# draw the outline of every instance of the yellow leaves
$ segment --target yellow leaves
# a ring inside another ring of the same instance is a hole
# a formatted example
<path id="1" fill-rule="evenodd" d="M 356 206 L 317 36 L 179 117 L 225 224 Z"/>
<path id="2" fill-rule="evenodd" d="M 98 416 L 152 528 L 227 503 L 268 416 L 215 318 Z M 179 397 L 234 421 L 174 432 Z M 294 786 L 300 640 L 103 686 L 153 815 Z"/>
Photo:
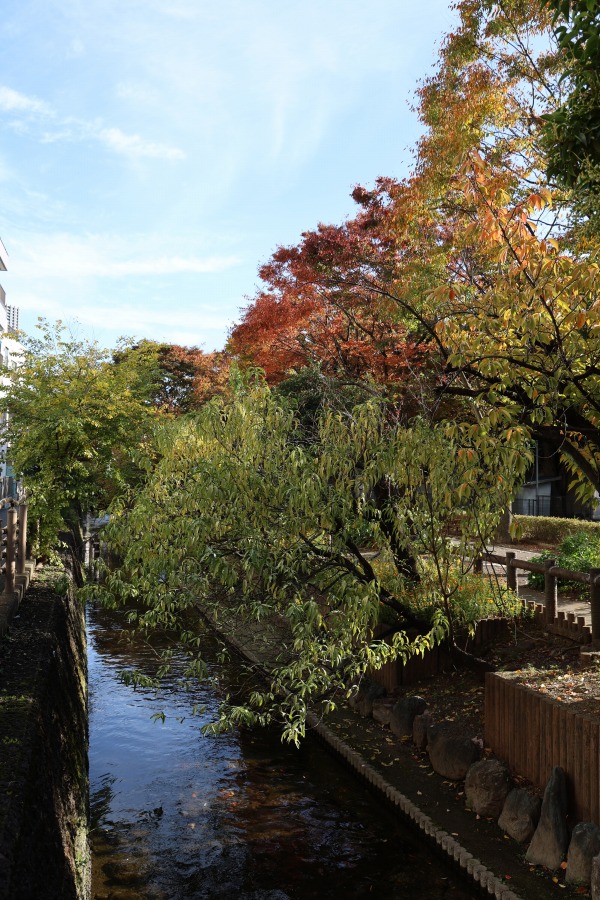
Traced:
<path id="1" fill-rule="evenodd" d="M 471 489 L 467 483 L 463 482 L 459 486 L 456 493 L 458 497 L 461 502 L 465 497 L 470 495 Z"/>
<path id="2" fill-rule="evenodd" d="M 578 314 L 577 319 L 576 325 L 577 329 L 581 329 L 585 324 L 586 320 L 586 313 L 582 311 Z"/>
<path id="3" fill-rule="evenodd" d="M 538 192 L 541 197 L 549 208 L 551 208 L 553 204 L 553 197 L 552 193 L 547 186 L 541 186 Z"/>

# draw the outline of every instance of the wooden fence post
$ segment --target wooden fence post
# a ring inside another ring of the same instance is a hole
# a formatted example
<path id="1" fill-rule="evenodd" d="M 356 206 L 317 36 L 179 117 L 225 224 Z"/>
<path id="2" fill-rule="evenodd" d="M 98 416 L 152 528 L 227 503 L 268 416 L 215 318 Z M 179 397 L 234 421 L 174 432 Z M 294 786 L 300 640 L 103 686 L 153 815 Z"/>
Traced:
<path id="1" fill-rule="evenodd" d="M 19 525 L 17 559 L 17 574 L 24 575 L 27 555 L 27 518 L 28 508 L 27 503 L 21 503 L 18 508 L 18 517 Z"/>
<path id="2" fill-rule="evenodd" d="M 591 614 L 591 626 L 592 642 L 600 641 L 600 583 L 595 583 L 596 578 L 600 575 L 600 568 L 591 568 L 589 573 L 590 577 L 590 592 Z"/>
<path id="3" fill-rule="evenodd" d="M 550 570 L 556 563 L 555 559 L 548 559 L 544 561 L 545 601 L 545 621 L 552 624 L 557 615 L 557 578 L 550 574 Z"/>
<path id="4" fill-rule="evenodd" d="M 506 551 L 506 575 L 507 587 L 518 594 L 517 568 L 510 564 L 514 561 L 516 557 L 516 553 L 513 551 Z"/>
<path id="5" fill-rule="evenodd" d="M 6 553 L 5 595 L 12 596 L 15 589 L 15 573 L 16 539 L 17 517 L 17 510 L 12 504 L 7 511 Z"/>

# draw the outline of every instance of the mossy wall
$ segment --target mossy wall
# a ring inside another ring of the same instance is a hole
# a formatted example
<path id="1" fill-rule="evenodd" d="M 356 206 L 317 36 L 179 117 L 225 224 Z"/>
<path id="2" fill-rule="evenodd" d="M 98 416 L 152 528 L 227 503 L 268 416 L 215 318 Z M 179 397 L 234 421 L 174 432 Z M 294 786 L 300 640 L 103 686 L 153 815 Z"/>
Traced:
<path id="1" fill-rule="evenodd" d="M 6 635 L 0 641 L 0 900 L 85 900 L 89 895 L 89 854 L 87 840 L 88 785 L 87 752 L 87 688 L 85 630 L 83 608 L 64 592 L 65 578 L 50 570 L 32 582 Z"/>

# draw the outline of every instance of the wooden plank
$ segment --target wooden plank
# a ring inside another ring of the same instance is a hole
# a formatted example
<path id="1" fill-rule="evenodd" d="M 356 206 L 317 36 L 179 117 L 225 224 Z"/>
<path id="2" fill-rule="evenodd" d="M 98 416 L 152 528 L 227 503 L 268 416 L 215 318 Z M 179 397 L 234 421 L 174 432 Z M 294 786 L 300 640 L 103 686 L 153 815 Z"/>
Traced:
<path id="1" fill-rule="evenodd" d="M 544 705 L 548 735 L 547 748 L 547 763 L 545 771 L 540 771 L 539 782 L 540 786 L 545 785 L 549 778 L 552 770 L 554 766 L 558 765 L 560 750 L 560 738 L 558 732 L 560 725 L 558 714 L 558 704 L 551 699 L 545 698 Z"/>
<path id="2" fill-rule="evenodd" d="M 552 711 L 552 760 L 551 767 L 561 765 L 561 729 L 560 704 L 555 701 L 551 701 Z"/>
<path id="3" fill-rule="evenodd" d="M 509 687 L 507 679 L 502 679 L 502 706 L 503 714 L 502 735 L 503 757 L 512 767 L 512 761 L 510 758 L 510 733 L 512 725 L 510 713 L 510 696 Z"/>
<path id="4" fill-rule="evenodd" d="M 583 718 L 580 714 L 572 713 L 573 724 L 571 729 L 573 734 L 573 765 L 572 776 L 574 795 L 574 806 L 578 821 L 589 821 L 589 799 L 584 790 L 583 783 L 583 756 L 584 752 L 583 739 Z"/>
<path id="5" fill-rule="evenodd" d="M 497 752 L 504 760 L 505 754 L 503 743 L 504 712 L 503 707 L 503 679 L 498 675 L 495 686 L 496 700 L 496 706 L 495 727 Z"/>
<path id="6" fill-rule="evenodd" d="M 540 778 L 540 772 L 545 768 L 546 752 L 546 732 L 545 709 L 537 692 L 528 690 L 527 717 L 527 729 L 531 728 L 531 736 L 528 742 L 526 776 L 532 783 L 537 784 Z"/>
<path id="7" fill-rule="evenodd" d="M 563 724 L 565 740 L 565 762 L 563 766 L 565 770 L 567 778 L 567 795 L 568 809 L 571 814 L 575 811 L 574 780 L 575 759 L 574 744 L 574 717 L 566 706 L 562 703 Z"/>
<path id="8" fill-rule="evenodd" d="M 582 717 L 582 726 L 581 743 L 582 747 L 580 781 L 580 786 L 581 798 L 585 802 L 587 811 L 584 817 L 585 820 L 589 821 L 593 819 L 592 813 L 593 801 L 591 790 L 590 777 L 591 760 L 590 758 L 591 736 L 591 719 L 587 714 Z"/>
<path id="9" fill-rule="evenodd" d="M 516 714 L 516 696 L 515 683 L 512 681 L 507 681 L 507 698 L 509 713 L 508 744 L 508 752 L 511 768 L 516 769 L 516 747 L 517 737 L 515 725 L 517 721 Z"/>
<path id="10" fill-rule="evenodd" d="M 600 722 L 596 719 L 590 719 L 590 728 L 589 759 L 588 767 L 590 802 L 590 812 L 591 820 L 600 826 L 600 775 L 599 771 L 600 765 Z"/>
<path id="11" fill-rule="evenodd" d="M 487 672 L 485 676 L 484 701 L 484 740 L 485 746 L 494 748 L 495 740 L 495 718 L 496 714 L 495 691 L 496 680 L 493 672 Z"/>
<path id="12" fill-rule="evenodd" d="M 517 773 L 522 774 L 526 766 L 527 754 L 528 735 L 529 725 L 525 728 L 519 727 L 514 727 L 515 739 L 515 761 L 514 766 Z M 515 723 L 521 723 L 528 722 L 525 714 L 526 698 L 526 690 L 524 686 L 520 684 L 515 684 Z"/>

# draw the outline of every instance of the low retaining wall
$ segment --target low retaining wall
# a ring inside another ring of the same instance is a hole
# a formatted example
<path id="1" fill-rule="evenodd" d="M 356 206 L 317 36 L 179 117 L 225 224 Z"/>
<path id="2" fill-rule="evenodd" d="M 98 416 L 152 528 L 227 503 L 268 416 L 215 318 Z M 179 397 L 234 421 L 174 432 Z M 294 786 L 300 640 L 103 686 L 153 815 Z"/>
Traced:
<path id="1" fill-rule="evenodd" d="M 574 613 L 559 610 L 552 623 L 548 622 L 546 618 L 544 605 L 532 600 L 526 600 L 526 606 L 533 614 L 536 621 L 540 623 L 549 632 L 582 644 L 588 644 L 592 642 L 591 626 L 586 625 L 585 616 L 578 616 Z"/>
<path id="2" fill-rule="evenodd" d="M 34 580 L 20 606 L 7 635 L 0 642 L 0 900 L 84 900 L 90 895 L 89 856 L 87 841 L 87 702 L 85 632 L 82 606 L 72 599 L 58 594 L 50 578 L 42 576 Z"/>
<path id="3" fill-rule="evenodd" d="M 387 663 L 378 670 L 374 670 L 369 673 L 369 678 L 384 687 L 388 692 L 392 692 L 398 687 L 407 687 L 436 676 L 442 672 L 446 671 L 453 665 L 449 650 L 443 643 L 422 655 L 416 655 L 412 657 L 405 663 L 400 659 Z M 473 637 L 466 640 L 465 649 L 477 656 L 477 650 L 488 642 L 496 639 L 506 632 L 507 620 L 503 618 L 490 618 L 481 620 L 477 623 Z"/>
<path id="4" fill-rule="evenodd" d="M 548 697 L 535 690 L 518 683 L 507 673 L 487 673 L 485 683 L 485 741 L 498 757 L 502 758 L 518 773 L 540 788 L 545 787 L 553 766 L 560 766 L 566 771 L 569 811 L 579 821 L 593 821 L 600 825 L 600 719 L 577 712 L 577 702 L 567 704 Z"/>

